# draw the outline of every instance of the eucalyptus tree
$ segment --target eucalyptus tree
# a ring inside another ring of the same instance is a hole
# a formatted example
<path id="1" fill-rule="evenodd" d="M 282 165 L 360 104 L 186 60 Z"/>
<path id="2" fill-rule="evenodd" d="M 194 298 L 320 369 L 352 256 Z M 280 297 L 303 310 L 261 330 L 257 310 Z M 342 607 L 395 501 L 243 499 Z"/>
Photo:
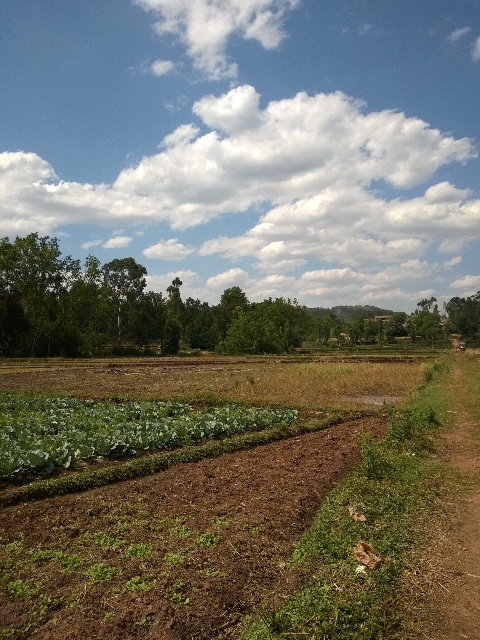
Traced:
<path id="1" fill-rule="evenodd" d="M 136 262 L 132 257 L 120 259 L 115 259 L 107 263 L 102 267 L 103 279 L 104 284 L 107 288 L 114 304 L 116 315 L 116 336 L 120 338 L 122 334 L 122 317 L 126 311 L 126 307 L 138 301 L 142 294 L 146 286 L 146 278 L 147 272 L 146 268 Z"/>

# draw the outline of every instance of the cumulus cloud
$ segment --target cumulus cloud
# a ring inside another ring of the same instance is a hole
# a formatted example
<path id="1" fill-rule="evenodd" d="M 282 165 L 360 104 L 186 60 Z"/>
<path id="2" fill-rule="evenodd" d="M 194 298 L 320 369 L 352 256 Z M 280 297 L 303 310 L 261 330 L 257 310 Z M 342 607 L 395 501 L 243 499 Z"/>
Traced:
<path id="1" fill-rule="evenodd" d="M 463 245 L 479 240 L 480 202 L 468 189 L 460 189 L 446 181 L 429 184 L 437 168 L 451 162 L 466 162 L 477 154 L 472 142 L 442 133 L 421 120 L 395 111 L 368 112 L 365 105 L 339 92 L 310 96 L 304 93 L 260 107 L 259 96 L 252 86 L 238 86 L 220 97 L 205 96 L 192 107 L 197 123 L 185 123 L 164 138 L 157 154 L 142 159 L 136 166 L 123 170 L 112 185 L 94 185 L 60 181 L 49 164 L 34 153 L 0 153 L 0 223 L 4 234 L 49 233 L 60 225 L 97 223 L 117 229 L 103 246 L 107 248 L 127 246 L 131 239 L 118 230 L 121 226 L 166 222 L 177 231 L 200 224 L 225 214 L 260 211 L 258 222 L 240 236 L 211 238 L 198 248 L 183 244 L 180 235 L 146 247 L 143 255 L 155 259 L 180 260 L 194 254 L 206 257 L 216 254 L 229 261 L 228 270 L 188 286 L 209 300 L 230 285 L 246 286 L 251 296 L 282 295 L 313 300 L 322 292 L 338 301 L 335 293 L 360 303 L 381 299 L 384 295 L 414 296 L 431 288 L 433 276 L 422 261 L 429 246 L 458 256 Z M 233 261 L 249 259 L 262 275 L 254 279 Z M 423 194 L 408 198 L 401 190 L 427 182 Z M 377 181 L 387 182 L 396 197 L 388 199 L 376 189 Z M 440 261 L 439 272 L 455 266 L 454 258 Z M 393 281 L 399 268 L 411 280 Z M 330 287 L 327 271 L 326 264 L 332 268 L 335 284 Z M 419 282 L 412 294 L 407 282 Z M 307 270 L 304 280 L 300 277 L 301 269 Z"/>
<path id="2" fill-rule="evenodd" d="M 480 37 L 478 37 L 474 43 L 472 49 L 472 58 L 474 62 L 480 61 Z"/>
<path id="3" fill-rule="evenodd" d="M 111 238 L 105 242 L 102 246 L 107 249 L 119 248 L 123 248 L 128 246 L 131 242 L 133 238 L 126 236 L 116 236 Z"/>
<path id="4" fill-rule="evenodd" d="M 270 102 L 265 109 L 260 109 L 256 91 L 251 86 L 240 86 L 217 98 L 208 95 L 194 105 L 193 111 L 211 130 L 201 135 L 199 127 L 191 123 L 180 126 L 164 139 L 159 153 L 145 158 L 136 166 L 122 171 L 113 185 L 91 185 L 57 180 L 52 166 L 36 155 L 21 152 L 0 154 L 0 216 L 8 233 L 34 230 L 45 232 L 59 225 L 79 221 L 113 225 L 166 221 L 174 228 L 181 229 L 204 223 L 221 214 L 245 211 L 257 205 L 273 206 L 274 217 L 300 201 L 302 205 L 288 211 L 316 218 L 321 215 L 326 222 L 337 218 L 335 207 L 346 198 L 350 203 L 342 203 L 356 217 L 361 209 L 381 211 L 384 203 L 367 190 L 373 181 L 382 179 L 397 189 L 408 188 L 429 180 L 439 167 L 453 161 L 465 162 L 476 154 L 469 139 L 456 139 L 430 127 L 425 121 L 392 111 L 365 113 L 364 105 L 340 92 L 310 96 L 302 92 L 292 98 Z"/>
<path id="5" fill-rule="evenodd" d="M 157 76 L 162 76 L 167 74 L 173 70 L 175 65 L 172 61 L 168 60 L 161 60 L 159 59 L 152 63 L 151 68 L 152 73 Z"/>
<path id="6" fill-rule="evenodd" d="M 453 289 L 460 291 L 460 295 L 465 297 L 473 295 L 480 290 L 480 275 L 466 275 L 452 282 L 450 286 Z"/>
<path id="7" fill-rule="evenodd" d="M 186 246 L 178 242 L 177 238 L 166 240 L 161 239 L 158 243 L 147 248 L 142 252 L 147 258 L 165 260 L 181 260 L 192 254 L 195 251 L 193 247 Z"/>
<path id="8" fill-rule="evenodd" d="M 453 43 L 471 31 L 471 27 L 465 27 L 461 28 L 458 28 L 451 32 L 447 38 L 448 42 Z"/>
<path id="9" fill-rule="evenodd" d="M 227 57 L 226 48 L 229 38 L 235 33 L 246 39 L 255 39 L 266 49 L 276 48 L 284 37 L 283 24 L 285 14 L 299 4 L 299 0 L 140 0 L 134 0 L 143 10 L 152 12 L 159 17 L 159 21 L 155 23 L 154 28 L 158 35 L 171 34 L 179 38 L 184 45 L 196 68 L 212 79 L 218 79 L 226 77 L 236 77 L 238 66 Z"/>
<path id="10" fill-rule="evenodd" d="M 412 309 L 421 298 L 433 296 L 435 292 L 431 285 L 436 273 L 443 271 L 441 265 L 428 265 L 425 261 L 412 260 L 378 271 L 355 270 L 349 267 L 334 269 L 323 269 L 306 271 L 299 277 L 289 276 L 282 274 L 271 274 L 260 277 L 251 277 L 248 272 L 240 268 L 229 269 L 207 279 L 205 283 L 195 282 L 198 288 L 190 295 L 216 304 L 222 292 L 227 288 L 240 285 L 251 301 L 261 301 L 269 297 L 300 298 L 303 304 L 310 306 L 333 306 L 337 304 L 345 304 L 346 299 L 351 304 L 387 304 L 394 308 L 401 308 L 410 305 Z"/>
<path id="11" fill-rule="evenodd" d="M 295 268 L 310 259 L 353 266 L 391 264 L 420 257 L 431 243 L 437 241 L 444 251 L 453 251 L 466 244 L 473 238 L 477 238 L 480 225 L 480 202 L 467 200 L 470 191 L 457 189 L 446 181 L 428 188 L 424 195 L 410 200 L 395 199 L 389 202 L 360 187 L 347 189 L 333 187 L 326 189 L 319 195 L 274 207 L 260 218 L 259 223 L 241 236 L 212 238 L 199 248 L 200 256 L 218 254 L 233 260 L 248 256 L 256 258 L 258 267 L 266 271 L 287 271 Z"/>
<path id="12" fill-rule="evenodd" d="M 203 288 L 202 280 L 197 273 L 190 269 L 184 269 L 182 270 L 172 271 L 165 274 L 150 274 L 146 276 L 147 290 L 153 291 L 158 293 L 162 293 L 166 298 L 167 294 L 167 289 L 171 284 L 174 279 L 178 277 L 182 281 L 181 294 L 183 299 L 190 297 L 199 298 L 203 301 L 209 301 L 208 294 Z"/>

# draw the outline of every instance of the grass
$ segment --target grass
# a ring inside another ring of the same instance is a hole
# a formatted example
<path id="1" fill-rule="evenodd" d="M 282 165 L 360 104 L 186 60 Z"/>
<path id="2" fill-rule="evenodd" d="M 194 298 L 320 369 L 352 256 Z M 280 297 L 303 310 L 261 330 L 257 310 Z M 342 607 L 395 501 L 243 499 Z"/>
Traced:
<path id="1" fill-rule="evenodd" d="M 419 391 L 403 409 L 391 410 L 389 433 L 382 442 L 375 443 L 367 436 L 362 441 L 362 464 L 327 497 L 313 525 L 305 534 L 294 551 L 289 568 L 305 584 L 281 605 L 271 601 L 265 603 L 257 615 L 257 619 L 244 627 L 242 640 L 266 640 L 299 638 L 303 640 L 357 640 L 390 639 L 400 637 L 403 621 L 397 606 L 397 596 L 405 566 L 407 552 L 421 535 L 422 526 L 431 510 L 442 472 L 440 466 L 428 456 L 430 442 L 441 422 L 446 419 L 447 411 L 441 383 L 442 367 L 433 368 Z M 385 560 L 375 569 L 367 569 L 356 559 L 353 550 L 360 541 L 368 543 Z M 352 512 L 365 515 L 365 523 L 352 518 Z M 282 599 L 279 591 L 277 601 Z"/>

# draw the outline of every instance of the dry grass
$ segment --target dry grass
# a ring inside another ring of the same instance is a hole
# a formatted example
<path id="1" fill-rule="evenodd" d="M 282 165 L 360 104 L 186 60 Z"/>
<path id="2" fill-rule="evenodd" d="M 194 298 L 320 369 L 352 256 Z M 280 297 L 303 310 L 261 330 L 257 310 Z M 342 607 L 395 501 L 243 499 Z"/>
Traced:
<path id="1" fill-rule="evenodd" d="M 395 398 L 402 399 L 409 395 L 422 381 L 424 366 L 421 361 L 361 362 L 290 362 L 279 359 L 260 360 L 252 359 L 205 359 L 194 361 L 169 360 L 131 361 L 50 362 L 46 365 L 29 367 L 22 363 L 0 367 L 0 388 L 14 390 L 35 390 L 102 399 L 113 395 L 165 399 L 176 397 L 192 402 L 242 401 L 261 404 L 276 403 L 292 405 L 299 408 L 349 406 Z"/>

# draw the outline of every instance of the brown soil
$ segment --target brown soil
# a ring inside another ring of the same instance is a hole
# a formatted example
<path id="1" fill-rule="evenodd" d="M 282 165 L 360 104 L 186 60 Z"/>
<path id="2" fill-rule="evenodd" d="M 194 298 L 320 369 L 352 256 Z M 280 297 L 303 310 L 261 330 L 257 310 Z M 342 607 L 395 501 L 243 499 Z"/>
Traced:
<path id="1" fill-rule="evenodd" d="M 480 462 L 478 432 L 480 425 L 472 420 L 462 404 L 462 397 L 465 392 L 464 372 L 457 366 L 453 372 L 454 422 L 452 428 L 443 436 L 437 451 L 440 459 L 450 467 L 459 483 L 440 498 L 441 504 L 431 530 L 435 532 L 430 539 L 428 546 L 415 560 L 419 563 L 416 572 L 419 590 L 416 594 L 423 600 L 422 613 L 414 625 L 416 633 L 412 637 L 433 640 L 480 640 Z"/>
<path id="2" fill-rule="evenodd" d="M 379 417 L 354 421 L 325 430 L 235 454 L 176 467 L 150 477 L 74 495 L 64 496 L 10 507 L 1 511 L 0 534 L 3 543 L 23 539 L 23 543 L 9 552 L 11 586 L 0 590 L 1 627 L 25 629 L 30 621 L 37 625 L 18 637 L 83 639 L 87 638 L 173 640 L 228 638 L 238 637 L 240 621 L 264 602 L 280 602 L 301 579 L 285 567 L 293 548 L 314 517 L 324 497 L 358 461 L 357 444 L 363 431 L 382 438 L 386 429 L 386 419 Z M 40 548 L 81 556 L 85 564 L 68 572 L 56 559 L 32 560 L 31 550 Z M 96 582 L 87 578 L 85 571 L 100 562 L 119 571 L 113 579 Z M 125 583 L 135 577 L 150 581 L 151 590 L 128 591 Z M 152 552 L 143 557 L 128 557 L 131 544 L 149 544 Z M 17 580 L 21 580 L 38 594 L 11 595 Z M 172 554 L 181 559 L 181 549 L 186 550 L 182 563 L 171 566 Z"/>

